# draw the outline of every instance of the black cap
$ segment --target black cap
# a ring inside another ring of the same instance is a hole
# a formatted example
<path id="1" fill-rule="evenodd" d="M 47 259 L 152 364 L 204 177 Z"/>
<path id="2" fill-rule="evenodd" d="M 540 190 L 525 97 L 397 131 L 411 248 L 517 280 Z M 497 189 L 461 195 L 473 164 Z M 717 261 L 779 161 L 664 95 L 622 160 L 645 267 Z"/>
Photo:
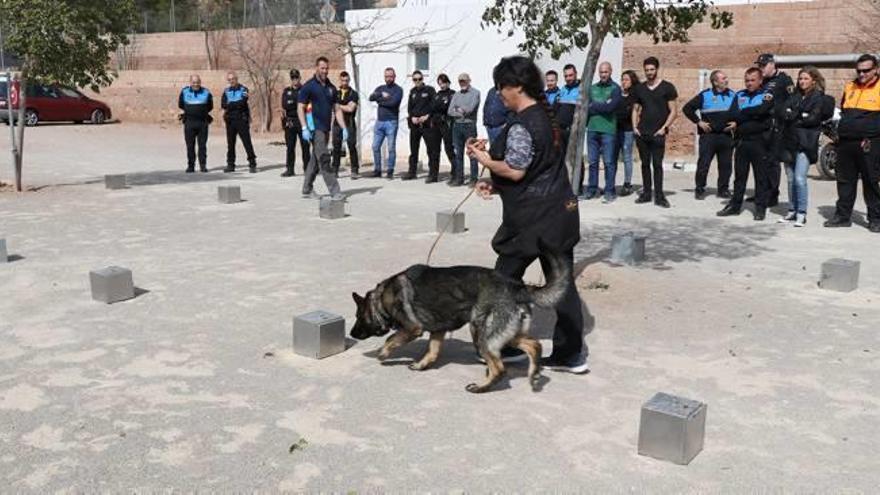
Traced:
<path id="1" fill-rule="evenodd" d="M 289 73 L 291 79 L 299 79 L 300 77 L 300 72 L 296 69 L 291 69 Z"/>
<path id="2" fill-rule="evenodd" d="M 756 65 L 761 66 L 767 65 L 769 63 L 775 63 L 775 58 L 773 54 L 765 53 L 760 55 L 755 62 Z"/>

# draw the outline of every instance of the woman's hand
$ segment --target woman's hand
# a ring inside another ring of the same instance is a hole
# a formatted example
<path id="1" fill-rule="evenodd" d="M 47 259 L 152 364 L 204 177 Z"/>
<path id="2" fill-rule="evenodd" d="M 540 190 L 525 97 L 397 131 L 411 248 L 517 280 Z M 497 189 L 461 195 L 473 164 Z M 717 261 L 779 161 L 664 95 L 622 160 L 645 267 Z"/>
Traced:
<path id="1" fill-rule="evenodd" d="M 487 179 L 480 179 L 475 185 L 474 189 L 481 198 L 486 199 L 490 199 L 494 192 L 494 189 L 491 180 Z"/>

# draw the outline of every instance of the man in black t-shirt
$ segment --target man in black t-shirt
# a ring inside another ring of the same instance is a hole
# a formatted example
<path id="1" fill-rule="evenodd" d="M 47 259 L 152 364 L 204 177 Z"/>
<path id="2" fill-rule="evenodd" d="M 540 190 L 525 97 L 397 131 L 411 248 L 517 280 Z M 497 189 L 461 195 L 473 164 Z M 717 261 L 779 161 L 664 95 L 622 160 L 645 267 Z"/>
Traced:
<path id="1" fill-rule="evenodd" d="M 359 95 L 350 85 L 350 75 L 343 70 L 339 76 L 340 85 L 337 91 L 336 103 L 342 111 L 349 139 L 346 141 L 351 169 L 351 180 L 359 179 L 359 157 L 357 146 L 356 114 L 358 109 Z M 332 130 L 332 167 L 337 178 L 342 154 L 343 134 L 342 129 L 335 121 Z"/>
<path id="2" fill-rule="evenodd" d="M 635 203 L 647 203 L 653 199 L 656 205 L 666 208 L 671 207 L 663 192 L 663 163 L 667 133 L 678 114 L 677 101 L 678 94 L 674 85 L 658 77 L 659 61 L 654 57 L 648 57 L 643 64 L 646 80 L 643 84 L 636 86 L 634 94 L 635 102 L 632 115 L 634 132 L 637 139 L 637 146 L 642 164 L 643 189 Z"/>

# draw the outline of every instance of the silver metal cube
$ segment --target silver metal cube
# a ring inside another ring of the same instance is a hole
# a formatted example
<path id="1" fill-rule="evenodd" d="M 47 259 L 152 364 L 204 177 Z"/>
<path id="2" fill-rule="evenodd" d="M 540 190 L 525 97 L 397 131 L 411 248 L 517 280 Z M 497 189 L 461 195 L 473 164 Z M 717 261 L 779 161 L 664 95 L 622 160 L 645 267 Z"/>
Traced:
<path id="1" fill-rule="evenodd" d="M 446 230 L 450 233 L 461 233 L 465 231 L 465 216 L 464 212 L 458 211 L 453 214 L 453 210 L 444 210 L 436 213 L 436 228 L 438 232 L 442 232 Z"/>
<path id="2" fill-rule="evenodd" d="M 240 186 L 218 186 L 218 199 L 220 203 L 229 204 L 236 203 L 241 201 L 241 193 Z"/>
<path id="3" fill-rule="evenodd" d="M 700 402 L 663 393 L 658 393 L 642 406 L 641 413 L 638 444 L 638 454 L 685 465 L 689 463 L 703 448 L 707 405 Z"/>
<path id="4" fill-rule="evenodd" d="M 293 322 L 293 350 L 297 354 L 317 359 L 321 359 L 341 352 L 345 350 L 345 321 L 343 317 L 321 310 L 294 317 Z"/>
<path id="5" fill-rule="evenodd" d="M 110 304 L 116 302 L 133 298 L 135 295 L 132 274 L 131 270 L 121 267 L 115 266 L 111 266 L 106 268 L 90 271 L 90 278 L 92 299 Z"/>
<path id="6" fill-rule="evenodd" d="M 819 287 L 828 290 L 844 292 L 849 292 L 858 288 L 858 282 L 860 267 L 860 261 L 835 258 L 824 262 L 821 267 L 821 277 L 819 283 Z"/>
<path id="7" fill-rule="evenodd" d="M 645 250 L 646 236 L 642 235 L 638 235 L 632 232 L 615 233 L 612 237 L 610 258 L 612 262 L 623 264 L 634 264 L 643 261 L 645 257 Z"/>
<path id="8" fill-rule="evenodd" d="M 105 183 L 105 187 L 108 189 L 124 189 L 126 186 L 126 175 L 122 174 L 115 174 L 111 175 L 104 175 Z"/>
<path id="9" fill-rule="evenodd" d="M 6 240 L 5 238 L 0 238 L 0 263 L 7 263 L 8 261 L 8 253 L 7 249 Z"/>
<path id="10" fill-rule="evenodd" d="M 329 219 L 337 219 L 345 217 L 345 199 L 334 199 L 331 197 L 321 197 L 319 204 L 319 214 L 320 218 Z"/>

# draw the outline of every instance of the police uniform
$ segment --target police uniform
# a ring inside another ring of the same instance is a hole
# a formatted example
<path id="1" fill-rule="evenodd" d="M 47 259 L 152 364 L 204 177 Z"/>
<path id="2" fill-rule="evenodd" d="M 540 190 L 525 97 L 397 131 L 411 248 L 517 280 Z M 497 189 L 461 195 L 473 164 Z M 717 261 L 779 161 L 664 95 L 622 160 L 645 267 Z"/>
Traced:
<path id="1" fill-rule="evenodd" d="M 455 92 L 454 90 L 448 88 L 445 90 L 440 90 L 435 93 L 434 104 L 432 110 L 432 121 L 439 131 L 440 139 L 442 142 L 442 147 L 450 164 L 454 163 L 454 148 L 452 138 L 452 125 L 448 113 L 448 108 L 451 102 L 451 99 Z"/>
<path id="2" fill-rule="evenodd" d="M 302 124 L 300 122 L 298 116 L 298 94 L 301 86 L 288 86 L 282 94 L 282 108 L 284 111 L 284 123 L 286 147 L 286 171 L 282 176 L 294 176 L 296 159 L 295 148 L 298 139 L 300 143 L 302 160 L 304 172 L 308 164 L 310 156 L 310 146 L 309 142 L 301 139 Z"/>
<path id="3" fill-rule="evenodd" d="M 510 128 L 517 124 L 523 126 L 531 138 L 533 155 L 522 179 L 517 182 L 492 174 L 493 187 L 501 197 L 503 208 L 502 223 L 493 238 L 492 245 L 498 255 L 495 270 L 520 281 L 526 269 L 535 259 L 539 260 L 545 273 L 549 270 L 547 258 L 540 252 L 543 246 L 565 255 L 570 267 L 573 266 L 573 249 L 580 239 L 580 224 L 577 199 L 574 195 L 562 159 L 563 150 L 560 143 L 554 143 L 554 131 L 550 119 L 542 105 L 536 103 L 517 114 L 505 125 L 497 139 L 491 144 L 489 153 L 493 160 L 504 160 Z M 551 359 L 566 360 L 584 351 L 582 305 L 572 278 L 567 291 L 556 307 L 557 321 L 553 339 L 553 352 Z"/>
<path id="4" fill-rule="evenodd" d="M 731 120 L 730 110 L 735 97 L 734 91 L 727 89 L 722 92 L 716 92 L 712 87 L 699 93 L 684 106 L 682 110 L 685 116 L 695 124 L 706 122 L 711 128 L 708 133 L 698 126 L 697 130 L 699 137 L 697 170 L 695 180 L 696 195 L 702 195 L 705 191 L 709 169 L 713 159 L 717 159 L 718 168 L 717 195 L 722 196 L 729 194 L 729 187 L 732 170 L 733 138 L 731 133 L 724 130 Z"/>
<path id="5" fill-rule="evenodd" d="M 343 108 L 342 112 L 345 125 L 348 131 L 349 138 L 346 144 L 351 167 L 351 174 L 354 179 L 359 175 L 359 156 L 357 147 L 356 117 L 358 109 L 357 106 L 354 112 L 346 112 Z M 338 176 L 342 153 L 342 130 L 334 120 L 333 124 L 332 135 L 333 152 L 332 153 L 332 165 L 333 169 Z M 352 102 L 359 106 L 359 94 L 351 87 L 337 89 L 336 103 L 341 106 L 345 106 Z"/>
<path id="6" fill-rule="evenodd" d="M 724 210 L 736 215 L 741 210 L 750 167 L 754 175 L 755 193 L 756 219 L 762 220 L 772 196 L 771 184 L 768 174 L 770 163 L 774 159 L 771 155 L 772 111 L 773 103 L 765 98 L 763 89 L 750 94 L 746 89 L 736 93 L 730 110 L 737 125 L 735 136 L 736 141 L 734 190 L 732 198 Z"/>
<path id="7" fill-rule="evenodd" d="M 838 198 L 836 206 L 835 220 L 849 222 L 855 201 L 859 177 L 862 181 L 864 198 L 867 209 L 867 218 L 872 231 L 880 233 L 880 80 L 868 85 L 861 85 L 855 81 L 848 82 L 845 88 L 841 106 L 841 118 L 838 124 L 837 164 L 836 171 Z"/>
<path id="8" fill-rule="evenodd" d="M 184 125 L 184 134 L 187 152 L 187 167 L 186 172 L 190 173 L 194 171 L 196 156 L 196 142 L 198 146 L 198 160 L 201 172 L 207 172 L 206 160 L 207 156 L 206 144 L 208 136 L 209 126 L 212 120 L 210 113 L 213 109 L 213 99 L 209 89 L 202 87 L 196 91 L 190 85 L 182 89 L 179 95 L 178 107 L 183 111 L 182 117 Z"/>
<path id="9" fill-rule="evenodd" d="M 434 125 L 434 120 L 430 118 L 436 95 L 435 88 L 423 83 L 420 87 L 413 87 L 410 91 L 407 108 L 407 122 L 409 130 L 410 153 L 408 174 L 403 179 L 416 179 L 421 139 L 424 139 L 427 149 L 429 174 L 427 180 L 429 182 L 436 182 L 439 174 L 440 140 L 441 142 L 440 129 Z M 430 116 L 425 122 L 418 124 L 412 123 L 412 117 Z"/>
<path id="10" fill-rule="evenodd" d="M 236 137 L 240 138 L 245 149 L 251 173 L 256 172 L 256 159 L 250 135 L 250 114 L 248 102 L 248 89 L 240 83 L 235 86 L 227 87 L 224 91 L 221 102 L 221 106 L 225 111 L 224 119 L 226 124 L 227 146 L 227 166 L 224 172 L 234 172 L 236 156 L 235 152 Z"/>
<path id="11" fill-rule="evenodd" d="M 764 79 L 762 86 L 764 93 L 772 95 L 772 112 L 773 116 L 772 125 L 771 159 L 769 164 L 768 174 L 772 196 L 770 206 L 775 206 L 778 202 L 779 190 L 781 178 L 781 162 L 787 162 L 792 161 L 786 150 L 785 143 L 784 114 L 789 99 L 795 88 L 792 78 L 782 71 L 777 71 L 775 75 Z"/>

